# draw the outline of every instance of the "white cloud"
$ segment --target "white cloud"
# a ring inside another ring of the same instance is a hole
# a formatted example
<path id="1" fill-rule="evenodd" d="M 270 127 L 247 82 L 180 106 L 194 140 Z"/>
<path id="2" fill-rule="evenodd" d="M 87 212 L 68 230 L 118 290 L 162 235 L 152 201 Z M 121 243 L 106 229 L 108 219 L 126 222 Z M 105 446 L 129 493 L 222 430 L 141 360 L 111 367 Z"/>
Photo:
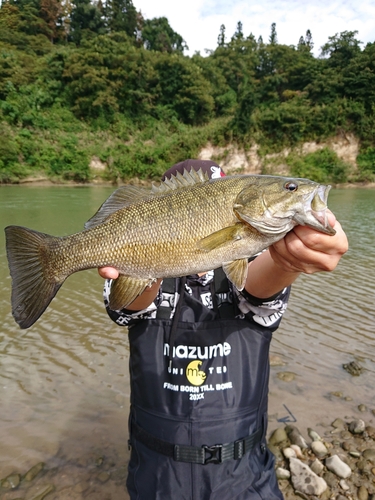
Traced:
<path id="1" fill-rule="evenodd" d="M 336 0 L 332 1 L 322 0 L 280 0 L 276 1 L 266 0 L 257 3 L 246 0 L 234 0 L 230 2 L 222 0 L 190 0 L 184 4 L 170 0 L 133 0 L 133 4 L 148 19 L 156 17 L 167 17 L 172 28 L 183 37 L 189 47 L 189 56 L 199 50 L 203 56 L 205 49 L 214 50 L 217 45 L 217 39 L 221 25 L 225 24 L 228 41 L 236 30 L 238 21 L 242 22 L 245 37 L 251 33 L 257 38 L 261 35 L 264 41 L 268 41 L 271 24 L 275 21 L 279 44 L 296 45 L 301 35 L 303 36 L 310 28 L 315 46 L 314 52 L 318 56 L 320 47 L 328 41 L 328 37 L 344 31 L 358 31 L 357 39 L 365 43 L 375 41 L 374 23 L 375 13 L 375 3 L 371 0 Z"/>

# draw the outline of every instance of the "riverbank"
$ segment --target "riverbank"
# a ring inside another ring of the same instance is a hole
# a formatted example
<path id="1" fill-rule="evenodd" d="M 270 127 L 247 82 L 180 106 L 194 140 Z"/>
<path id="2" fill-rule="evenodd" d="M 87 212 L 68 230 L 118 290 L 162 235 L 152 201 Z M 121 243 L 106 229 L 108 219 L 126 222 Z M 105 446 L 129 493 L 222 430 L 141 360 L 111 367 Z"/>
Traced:
<path id="1" fill-rule="evenodd" d="M 280 488 L 286 500 L 375 500 L 375 426 L 362 419 L 347 420 L 338 416 L 331 424 L 317 432 L 314 427 L 300 428 L 293 424 L 281 425 L 269 435 L 268 446 L 275 456 L 276 462 L 275 466 Z M 2 500 L 102 500 L 106 498 L 113 500 L 130 500 L 126 490 L 127 462 L 113 452 L 113 448 L 103 443 L 101 447 L 89 454 L 62 459 L 60 451 L 50 461 L 35 463 L 29 470 L 15 471 L 0 479 L 0 494 Z"/>
<path id="2" fill-rule="evenodd" d="M 269 401 L 269 424 L 268 441 L 269 447 L 276 457 L 276 468 L 280 487 L 286 500 L 296 500 L 302 498 L 306 500 L 345 500 L 375 500 L 375 405 L 361 403 L 360 397 L 356 397 L 356 388 L 360 382 L 360 373 L 351 375 L 352 383 L 347 382 L 343 367 L 337 367 L 338 374 L 342 369 L 341 381 L 346 390 L 339 391 L 333 380 L 326 380 L 323 389 L 318 376 L 308 389 L 303 383 L 298 383 L 299 374 L 289 371 L 293 369 L 280 362 L 280 357 L 271 355 L 271 377 Z M 353 361 L 349 367 L 361 369 L 360 364 Z"/>
<path id="3" fill-rule="evenodd" d="M 311 500 L 318 498 L 322 500 L 343 500 L 348 499 L 375 500 L 375 427 L 362 419 L 349 420 L 344 418 L 338 417 L 319 434 L 313 427 L 308 427 L 300 432 L 299 428 L 292 424 L 277 428 L 271 435 L 269 439 L 269 447 L 276 457 L 276 471 L 280 487 L 286 500 L 302 499 Z"/>

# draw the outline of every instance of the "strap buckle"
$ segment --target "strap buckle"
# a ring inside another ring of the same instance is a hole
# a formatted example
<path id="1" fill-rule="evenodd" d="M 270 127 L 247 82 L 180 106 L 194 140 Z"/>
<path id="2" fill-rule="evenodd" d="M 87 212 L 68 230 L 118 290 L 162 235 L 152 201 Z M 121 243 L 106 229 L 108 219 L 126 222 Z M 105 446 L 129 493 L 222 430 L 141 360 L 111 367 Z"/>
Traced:
<path id="1" fill-rule="evenodd" d="M 211 463 L 214 464 L 218 464 L 222 463 L 222 445 L 217 444 L 217 445 L 208 446 L 203 444 L 202 448 L 204 452 L 204 465 Z"/>

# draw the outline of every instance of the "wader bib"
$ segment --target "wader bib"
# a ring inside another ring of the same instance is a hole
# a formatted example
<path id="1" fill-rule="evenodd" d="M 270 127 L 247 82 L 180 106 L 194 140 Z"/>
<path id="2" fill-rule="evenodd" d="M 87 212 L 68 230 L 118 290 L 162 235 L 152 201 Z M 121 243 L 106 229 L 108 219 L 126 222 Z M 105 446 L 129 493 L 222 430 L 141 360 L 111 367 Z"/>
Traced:
<path id="1" fill-rule="evenodd" d="M 131 458 L 129 465 L 128 488 L 131 500 L 283 500 L 274 471 L 274 458 L 265 445 L 269 370 L 269 348 L 272 332 L 240 317 L 234 301 L 229 298 L 227 279 L 221 279 L 222 271 L 219 280 L 227 290 L 214 290 L 214 310 L 209 309 L 186 292 L 184 282 L 180 288 L 183 295 L 178 302 L 173 320 L 168 319 L 170 312 L 160 306 L 157 318 L 137 323 L 129 329 L 130 349 L 131 400 L 130 431 Z M 176 280 L 165 280 L 162 287 L 170 286 Z M 218 279 L 215 274 L 215 287 Z"/>

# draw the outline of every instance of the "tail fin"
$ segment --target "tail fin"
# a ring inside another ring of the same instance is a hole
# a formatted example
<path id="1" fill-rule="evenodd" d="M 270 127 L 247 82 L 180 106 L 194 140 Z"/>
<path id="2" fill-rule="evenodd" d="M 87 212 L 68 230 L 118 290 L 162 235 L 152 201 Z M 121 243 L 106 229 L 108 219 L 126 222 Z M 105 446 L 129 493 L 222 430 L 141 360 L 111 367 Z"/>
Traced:
<path id="1" fill-rule="evenodd" d="M 13 318 L 23 330 L 33 325 L 46 309 L 64 281 L 57 282 L 54 276 L 49 275 L 48 258 L 48 249 L 53 241 L 59 239 L 49 235 L 18 226 L 9 226 L 5 228 L 6 238 L 6 248 L 10 272 L 12 279 L 12 290 L 11 297 Z"/>

